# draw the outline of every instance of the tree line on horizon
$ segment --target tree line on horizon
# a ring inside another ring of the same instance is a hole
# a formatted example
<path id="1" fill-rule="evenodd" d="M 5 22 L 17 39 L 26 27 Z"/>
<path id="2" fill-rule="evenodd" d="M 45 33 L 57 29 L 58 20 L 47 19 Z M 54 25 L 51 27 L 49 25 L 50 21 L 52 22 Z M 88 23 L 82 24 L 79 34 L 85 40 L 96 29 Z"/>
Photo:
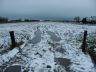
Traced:
<path id="1" fill-rule="evenodd" d="M 75 16 L 73 20 L 42 20 L 45 21 L 52 21 L 65 22 L 73 22 L 86 24 L 90 23 L 91 24 L 96 24 L 96 16 L 87 17 L 81 18 L 78 16 L 76 18 Z M 4 17 L 0 17 L 0 23 L 10 23 L 23 22 L 40 22 L 40 20 L 39 20 L 25 19 L 24 20 L 20 19 L 10 20 L 8 18 Z"/>
<path id="2" fill-rule="evenodd" d="M 0 23 L 10 23 L 23 22 L 39 22 L 41 20 L 38 20 L 26 19 L 23 20 L 21 19 L 9 20 L 8 18 L 4 17 L 0 17 Z"/>

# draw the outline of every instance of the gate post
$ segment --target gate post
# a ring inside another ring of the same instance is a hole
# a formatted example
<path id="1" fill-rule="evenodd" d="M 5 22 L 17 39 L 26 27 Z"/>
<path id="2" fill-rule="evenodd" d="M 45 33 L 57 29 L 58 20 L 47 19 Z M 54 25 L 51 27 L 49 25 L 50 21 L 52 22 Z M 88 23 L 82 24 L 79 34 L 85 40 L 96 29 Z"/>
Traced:
<path id="1" fill-rule="evenodd" d="M 86 52 L 87 45 L 86 41 L 87 37 L 87 31 L 85 29 L 84 33 L 82 45 L 82 51 L 85 52 Z"/>
<path id="2" fill-rule="evenodd" d="M 12 47 L 15 47 L 16 45 L 14 33 L 14 31 L 10 31 L 10 33 L 9 31 L 11 39 Z"/>

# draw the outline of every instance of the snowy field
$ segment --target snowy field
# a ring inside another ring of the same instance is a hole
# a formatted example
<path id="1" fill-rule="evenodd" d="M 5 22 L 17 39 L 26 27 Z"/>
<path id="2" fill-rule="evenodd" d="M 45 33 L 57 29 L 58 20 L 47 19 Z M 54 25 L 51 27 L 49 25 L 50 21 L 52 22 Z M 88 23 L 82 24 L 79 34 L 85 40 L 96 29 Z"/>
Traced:
<path id="1" fill-rule="evenodd" d="M 10 31 L 14 31 L 15 33 L 16 42 L 18 43 L 22 42 L 23 43 L 21 48 L 16 48 L 10 51 L 10 49 L 8 52 L 0 54 L 0 65 L 10 66 L 11 65 L 22 65 L 22 72 L 24 71 L 24 69 L 28 70 L 28 72 L 96 72 L 96 70 L 92 61 L 89 55 L 85 55 L 80 48 L 82 43 L 84 29 L 88 31 L 88 36 L 96 33 L 96 26 L 94 25 L 82 25 L 66 23 L 52 22 L 35 22 L 31 23 L 31 22 L 29 23 L 22 23 L 4 24 L 0 24 L 0 53 L 4 50 L 10 47 L 11 43 L 9 32 Z"/>

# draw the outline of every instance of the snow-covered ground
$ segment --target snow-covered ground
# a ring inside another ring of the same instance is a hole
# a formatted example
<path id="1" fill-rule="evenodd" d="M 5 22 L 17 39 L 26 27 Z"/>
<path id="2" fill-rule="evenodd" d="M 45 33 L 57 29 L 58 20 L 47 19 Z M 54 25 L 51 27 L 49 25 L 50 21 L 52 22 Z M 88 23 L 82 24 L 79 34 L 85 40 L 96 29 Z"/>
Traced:
<path id="1" fill-rule="evenodd" d="M 96 70 L 89 55 L 85 55 L 80 48 L 82 43 L 84 29 L 88 31 L 88 34 L 96 33 L 96 26 L 94 25 L 80 25 L 68 23 L 50 22 L 35 22 L 31 23 L 31 22 L 29 23 L 22 23 L 4 24 L 0 24 L 0 52 L 1 52 L 6 49 L 10 47 L 11 43 L 9 32 L 10 31 L 14 31 L 15 33 L 16 42 L 22 42 L 24 43 L 24 47 L 21 49 L 19 49 L 17 48 L 2 55 L 1 53 L 0 56 L 0 65 L 5 65 L 9 66 L 11 65 L 18 64 L 22 65 L 22 72 L 24 69 L 28 69 L 29 71 L 30 72 L 96 72 Z"/>

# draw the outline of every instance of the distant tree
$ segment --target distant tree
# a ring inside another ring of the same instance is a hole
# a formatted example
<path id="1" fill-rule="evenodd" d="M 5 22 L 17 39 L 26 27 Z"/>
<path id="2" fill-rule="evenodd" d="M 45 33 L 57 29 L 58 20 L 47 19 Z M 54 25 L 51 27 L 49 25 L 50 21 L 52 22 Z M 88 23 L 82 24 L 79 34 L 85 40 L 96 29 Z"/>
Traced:
<path id="1" fill-rule="evenodd" d="M 25 19 L 24 22 L 30 22 L 30 20 L 29 19 Z"/>
<path id="2" fill-rule="evenodd" d="M 40 20 L 36 20 L 32 19 L 34 20 L 30 19 L 25 19 L 24 22 L 40 22 Z"/>
<path id="3" fill-rule="evenodd" d="M 94 24 L 96 23 L 96 16 L 91 16 L 91 23 Z"/>
<path id="4" fill-rule="evenodd" d="M 80 22 L 80 17 L 78 17 L 80 16 L 76 17 L 73 19 L 77 22 Z"/>
<path id="5" fill-rule="evenodd" d="M 8 22 L 8 18 L 0 17 L 0 23 L 7 23 Z"/>
<path id="6" fill-rule="evenodd" d="M 22 22 L 22 19 L 19 19 L 16 21 L 21 22 Z"/>
<path id="7" fill-rule="evenodd" d="M 83 18 L 82 21 L 83 24 L 86 24 L 87 23 L 87 19 L 85 18 Z"/>

